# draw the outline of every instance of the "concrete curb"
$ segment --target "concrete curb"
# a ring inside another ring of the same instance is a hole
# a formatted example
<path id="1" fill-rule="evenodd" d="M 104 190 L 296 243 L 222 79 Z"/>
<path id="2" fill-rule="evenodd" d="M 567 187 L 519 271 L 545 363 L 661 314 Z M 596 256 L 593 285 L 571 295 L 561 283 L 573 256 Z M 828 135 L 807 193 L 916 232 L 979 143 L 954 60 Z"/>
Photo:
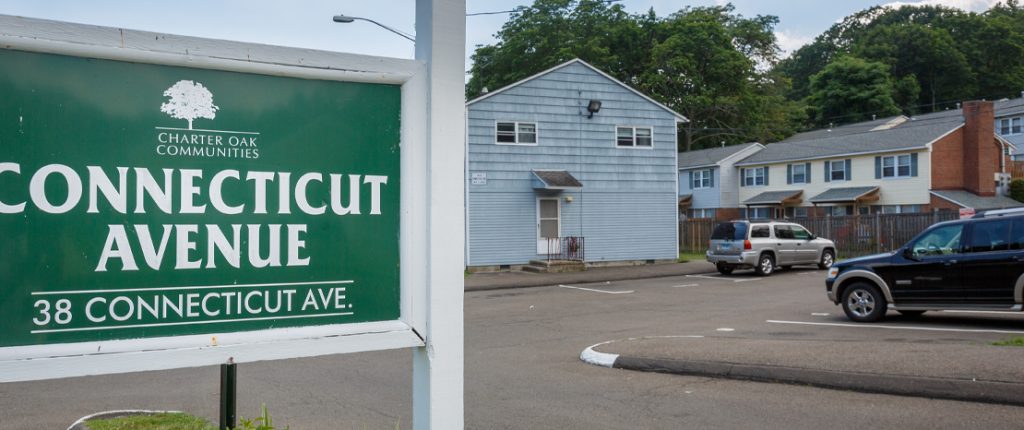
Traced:
<path id="1" fill-rule="evenodd" d="M 661 278 L 674 277 L 713 272 L 714 266 L 704 267 L 694 265 L 686 267 L 687 270 L 673 273 L 646 273 L 636 270 L 630 270 L 624 273 L 608 273 L 612 271 L 590 276 L 575 274 L 571 275 L 559 274 L 539 274 L 521 275 L 524 277 L 529 276 L 529 278 L 505 282 L 496 282 L 491 284 L 477 285 L 464 285 L 464 292 L 486 291 L 554 286 L 561 284 L 576 284 Z M 626 269 L 629 269 L 643 266 L 632 266 Z"/>
<path id="2" fill-rule="evenodd" d="M 585 349 L 580 357 L 582 361 L 599 366 L 628 370 L 762 382 L 782 383 L 848 391 L 883 394 L 1019 406 L 1024 406 L 1024 384 L 948 378 L 920 377 L 872 373 L 840 372 L 816 369 L 706 361 L 635 357 L 596 351 L 597 347 L 615 342 L 610 341 L 597 344 Z"/>

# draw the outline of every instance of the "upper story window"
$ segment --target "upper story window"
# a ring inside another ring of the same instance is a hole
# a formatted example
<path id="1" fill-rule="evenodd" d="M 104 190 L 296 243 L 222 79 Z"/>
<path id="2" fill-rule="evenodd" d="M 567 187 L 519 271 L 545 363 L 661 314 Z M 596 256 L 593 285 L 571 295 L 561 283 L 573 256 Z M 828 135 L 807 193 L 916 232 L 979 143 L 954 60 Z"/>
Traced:
<path id="1" fill-rule="evenodd" d="M 907 177 L 911 177 L 911 159 L 910 155 L 901 155 L 897 156 L 889 156 L 881 157 L 882 169 L 882 177 L 886 178 Z"/>
<path id="2" fill-rule="evenodd" d="M 827 161 L 825 163 L 825 176 L 826 182 L 833 181 L 848 181 L 852 179 L 851 164 L 850 158 L 845 160 Z"/>
<path id="3" fill-rule="evenodd" d="M 537 130 L 536 123 L 524 122 L 496 122 L 496 142 L 499 144 L 516 144 L 533 145 L 537 144 Z"/>
<path id="4" fill-rule="evenodd" d="M 653 148 L 652 128 L 648 127 L 634 127 L 618 126 L 616 134 L 616 147 L 630 147 Z"/>
<path id="5" fill-rule="evenodd" d="M 918 175 L 917 170 L 917 153 L 909 154 L 875 157 L 875 179 L 905 178 L 914 177 Z"/>
<path id="6" fill-rule="evenodd" d="M 999 123 L 998 128 L 999 134 L 1004 136 L 1011 135 L 1022 134 L 1022 117 L 1017 117 L 1015 118 L 1007 118 L 1001 119 L 997 122 Z"/>
<path id="7" fill-rule="evenodd" d="M 751 168 L 742 169 L 742 179 L 741 186 L 761 186 L 768 185 L 768 166 Z"/>
<path id="8" fill-rule="evenodd" d="M 802 163 L 800 164 L 791 164 L 787 166 L 788 174 L 788 184 L 805 184 L 810 183 L 810 163 Z"/>
<path id="9" fill-rule="evenodd" d="M 713 170 L 709 169 L 704 170 L 694 171 L 692 173 L 692 180 L 691 185 L 692 189 L 702 189 L 711 188 L 713 185 L 713 181 L 712 176 Z"/>

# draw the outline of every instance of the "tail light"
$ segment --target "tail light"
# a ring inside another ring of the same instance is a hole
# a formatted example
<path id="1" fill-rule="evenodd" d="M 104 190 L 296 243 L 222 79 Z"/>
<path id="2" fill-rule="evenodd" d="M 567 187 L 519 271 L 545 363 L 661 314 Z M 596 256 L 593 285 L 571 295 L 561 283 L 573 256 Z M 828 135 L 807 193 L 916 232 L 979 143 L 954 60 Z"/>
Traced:
<path id="1" fill-rule="evenodd" d="M 751 240 L 745 240 L 744 243 L 744 250 L 750 250 L 752 249 L 752 245 L 750 241 Z"/>

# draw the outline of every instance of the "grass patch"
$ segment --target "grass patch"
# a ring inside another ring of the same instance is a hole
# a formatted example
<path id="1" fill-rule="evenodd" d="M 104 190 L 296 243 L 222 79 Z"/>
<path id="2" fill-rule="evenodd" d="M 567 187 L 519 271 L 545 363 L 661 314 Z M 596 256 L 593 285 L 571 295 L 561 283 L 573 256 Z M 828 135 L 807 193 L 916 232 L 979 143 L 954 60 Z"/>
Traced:
<path id="1" fill-rule="evenodd" d="M 93 430 L 214 430 L 218 427 L 211 424 L 204 419 L 182 413 L 160 413 L 162 414 L 128 416 L 106 419 L 87 420 L 88 429 Z"/>
<path id="2" fill-rule="evenodd" d="M 993 342 L 992 344 L 996 346 L 1005 346 L 1020 347 L 1024 347 L 1024 337 L 1015 337 L 1008 340 Z"/>
<path id="3" fill-rule="evenodd" d="M 678 261 L 680 263 L 684 263 L 692 261 L 701 261 L 705 260 L 705 254 L 701 253 L 680 253 Z"/>

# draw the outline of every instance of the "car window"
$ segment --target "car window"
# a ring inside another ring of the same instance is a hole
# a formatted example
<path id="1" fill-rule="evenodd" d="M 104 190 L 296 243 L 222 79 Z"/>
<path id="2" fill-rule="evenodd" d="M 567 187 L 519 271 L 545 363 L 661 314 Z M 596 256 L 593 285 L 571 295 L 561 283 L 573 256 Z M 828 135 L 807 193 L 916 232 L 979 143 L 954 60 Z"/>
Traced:
<path id="1" fill-rule="evenodd" d="M 973 224 L 967 241 L 966 252 L 976 253 L 981 252 L 1003 251 L 1009 249 L 1009 245 L 1011 221 L 1004 219 L 990 221 L 978 222 Z"/>
<path id="2" fill-rule="evenodd" d="M 711 240 L 745 240 L 747 232 L 748 223 L 740 222 L 724 222 L 726 223 L 721 223 L 716 226 L 712 233 Z"/>
<path id="3" fill-rule="evenodd" d="M 764 225 L 756 225 L 752 227 L 750 238 L 770 238 L 770 230 L 768 226 Z"/>
<path id="4" fill-rule="evenodd" d="M 781 239 L 793 239 L 793 233 L 789 226 L 785 225 L 777 225 L 773 228 L 775 229 L 775 234 L 776 238 Z"/>
<path id="5" fill-rule="evenodd" d="M 1012 220 L 1010 247 L 1010 249 L 1017 250 L 1024 249 L 1024 217 L 1017 217 Z"/>
<path id="6" fill-rule="evenodd" d="M 789 226 L 794 239 L 803 240 L 809 240 L 811 235 L 807 230 L 800 226 L 792 225 L 794 226 Z"/>
<path id="7" fill-rule="evenodd" d="M 912 245 L 913 254 L 917 256 L 944 255 L 954 254 L 960 252 L 960 242 L 964 224 L 956 224 L 936 228 L 926 233 Z"/>

